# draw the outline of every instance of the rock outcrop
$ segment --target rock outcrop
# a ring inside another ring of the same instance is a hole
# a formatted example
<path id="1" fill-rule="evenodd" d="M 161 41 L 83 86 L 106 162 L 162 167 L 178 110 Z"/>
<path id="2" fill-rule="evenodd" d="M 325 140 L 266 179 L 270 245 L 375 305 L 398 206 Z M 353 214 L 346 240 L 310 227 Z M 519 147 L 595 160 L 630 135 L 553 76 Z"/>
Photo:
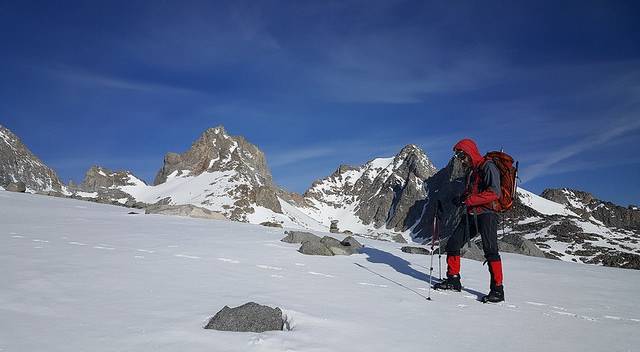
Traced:
<path id="1" fill-rule="evenodd" d="M 207 129 L 194 143 L 189 150 L 181 154 L 173 153 L 167 153 L 162 167 L 158 172 L 154 182 L 156 186 L 181 178 L 197 178 L 203 176 L 210 177 L 209 186 L 228 185 L 221 189 L 209 188 L 191 190 L 191 193 L 202 193 L 199 205 L 210 208 L 222 198 L 229 198 L 232 204 L 224 204 L 223 212 L 231 219 L 241 221 L 248 221 L 248 215 L 254 213 L 256 206 L 265 208 L 279 214 L 283 213 L 278 196 L 279 190 L 274 184 L 263 152 L 240 136 L 229 136 L 223 126 Z M 175 201 L 174 196 L 168 195 Z"/>
<path id="2" fill-rule="evenodd" d="M 586 219 L 592 217 L 609 227 L 614 227 L 626 229 L 633 229 L 640 230 L 640 210 L 632 206 L 624 207 L 605 201 L 600 200 L 596 198 L 591 194 L 587 192 L 565 188 L 560 189 L 545 189 L 542 194 L 542 197 L 563 205 L 577 214 Z"/>
<path id="3" fill-rule="evenodd" d="M 130 186 L 147 185 L 144 181 L 137 177 L 131 171 L 112 171 L 106 168 L 98 166 L 92 166 L 86 173 L 83 182 L 76 187 L 85 192 L 98 192 L 102 190 L 112 188 L 110 189 L 126 186 Z"/>
<path id="4" fill-rule="evenodd" d="M 273 308 L 253 302 L 249 302 L 241 306 L 233 308 L 226 306 L 213 317 L 209 321 L 204 328 L 223 331 L 244 332 L 253 332 L 260 333 L 268 331 L 280 331 L 284 329 L 286 321 L 280 308 Z"/>
<path id="5" fill-rule="evenodd" d="M 362 228 L 350 228 L 346 225 L 340 226 L 354 233 L 359 233 L 365 230 L 372 232 L 387 232 L 392 237 L 411 228 L 420 219 L 422 209 L 415 208 L 415 204 L 426 196 L 422 182 L 435 174 L 436 169 L 423 151 L 415 145 L 407 145 L 395 157 L 374 159 L 359 167 L 342 165 L 330 176 L 317 181 L 304 193 L 305 205 L 303 211 L 328 226 L 336 219 L 342 224 L 356 224 Z M 328 214 L 338 214 L 338 218 L 332 218 Z"/>
<path id="6" fill-rule="evenodd" d="M 183 216 L 197 218 L 219 220 L 228 220 L 223 214 L 189 204 L 185 205 L 152 205 L 145 208 L 145 214 L 155 214 L 179 216 Z"/>
<path id="7" fill-rule="evenodd" d="M 10 183 L 6 186 L 6 190 L 12 192 L 25 193 L 26 191 L 26 186 L 24 182 L 18 181 L 20 182 L 14 182 Z"/>
<path id="8" fill-rule="evenodd" d="M 44 191 L 53 191 L 62 192 L 64 188 L 63 184 L 58 177 L 55 171 L 47 166 L 27 148 L 15 134 L 5 127 L 0 124 L 0 186 L 6 188 L 11 183 L 16 183 L 21 182 L 25 184 L 25 189 L 31 192 Z"/>

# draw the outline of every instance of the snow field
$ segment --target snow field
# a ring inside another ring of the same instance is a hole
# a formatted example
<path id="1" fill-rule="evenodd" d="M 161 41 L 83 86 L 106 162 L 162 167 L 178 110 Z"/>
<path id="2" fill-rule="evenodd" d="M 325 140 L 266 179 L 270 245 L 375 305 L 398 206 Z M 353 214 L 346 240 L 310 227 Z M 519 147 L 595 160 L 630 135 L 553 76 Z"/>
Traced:
<path id="1" fill-rule="evenodd" d="M 431 291 L 432 301 L 426 301 L 429 257 L 402 253 L 398 244 L 359 239 L 367 246 L 361 255 L 332 257 L 304 256 L 296 251 L 299 246 L 280 242 L 283 230 L 241 223 L 151 215 L 126 215 L 130 209 L 43 196 L 0 192 L 0 263 L 4 276 L 0 291 L 0 348 L 4 351 L 212 351 L 421 351 L 435 349 L 512 351 L 516 343 L 519 351 L 568 351 L 635 350 L 639 344 L 640 310 L 636 294 L 640 288 L 640 272 L 504 254 L 507 303 L 484 306 L 475 300 L 488 289 L 488 272 L 479 262 L 463 260 L 462 271 L 465 290 L 461 293 Z M 259 334 L 219 332 L 201 329 L 207 320 L 225 305 L 236 306 L 251 301 L 283 308 L 292 330 Z"/>

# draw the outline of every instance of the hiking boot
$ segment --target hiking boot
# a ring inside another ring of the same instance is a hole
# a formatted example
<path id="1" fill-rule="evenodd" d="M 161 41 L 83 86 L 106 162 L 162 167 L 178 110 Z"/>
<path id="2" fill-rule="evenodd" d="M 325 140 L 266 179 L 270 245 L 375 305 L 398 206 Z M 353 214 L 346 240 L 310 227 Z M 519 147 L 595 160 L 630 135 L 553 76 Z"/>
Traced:
<path id="1" fill-rule="evenodd" d="M 462 287 L 460 279 L 460 275 L 451 275 L 446 278 L 446 279 L 439 283 L 437 283 L 432 287 L 436 290 L 452 290 L 460 292 Z"/>
<path id="2" fill-rule="evenodd" d="M 503 286 L 501 285 L 499 286 L 495 286 L 491 288 L 491 290 L 488 295 L 485 296 L 480 300 L 484 303 L 496 303 L 504 301 L 504 293 Z"/>

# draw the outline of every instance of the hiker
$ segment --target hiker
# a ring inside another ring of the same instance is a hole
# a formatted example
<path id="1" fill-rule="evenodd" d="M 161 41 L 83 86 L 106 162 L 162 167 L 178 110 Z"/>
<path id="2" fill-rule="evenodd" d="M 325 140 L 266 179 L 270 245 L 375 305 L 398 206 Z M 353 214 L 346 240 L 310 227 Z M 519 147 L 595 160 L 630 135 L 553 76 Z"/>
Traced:
<path id="1" fill-rule="evenodd" d="M 491 278 L 489 294 L 483 297 L 481 301 L 495 303 L 504 301 L 503 279 L 501 259 L 498 250 L 497 238 L 498 216 L 495 211 L 495 204 L 501 196 L 500 172 L 493 160 L 483 157 L 478 150 L 476 143 L 470 139 L 463 139 L 454 145 L 454 161 L 462 165 L 466 169 L 467 179 L 464 195 L 452 199 L 456 206 L 464 206 L 467 211 L 462 214 L 459 224 L 449 238 L 446 245 L 447 259 L 447 278 L 441 282 L 434 285 L 434 289 L 461 291 L 460 268 L 461 249 L 464 244 L 479 233 L 482 240 L 482 245 Z"/>

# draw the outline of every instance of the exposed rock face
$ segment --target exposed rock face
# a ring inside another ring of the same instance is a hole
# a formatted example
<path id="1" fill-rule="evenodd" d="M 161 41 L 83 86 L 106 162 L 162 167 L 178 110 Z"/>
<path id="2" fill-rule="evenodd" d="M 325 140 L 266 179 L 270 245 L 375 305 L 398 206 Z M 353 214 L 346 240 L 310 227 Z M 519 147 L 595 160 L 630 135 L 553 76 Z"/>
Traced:
<path id="1" fill-rule="evenodd" d="M 218 126 L 207 130 L 196 140 L 188 151 L 182 154 L 170 153 L 166 154 L 163 167 L 159 170 L 153 185 L 164 183 L 169 175 L 175 172 L 179 174 L 188 171 L 193 175 L 198 175 L 206 171 L 221 171 L 234 170 L 241 174 L 253 176 L 255 183 L 259 185 L 272 185 L 272 178 L 266 163 L 266 159 L 263 152 L 240 136 L 229 136 L 223 126 Z"/>
<path id="2" fill-rule="evenodd" d="M 261 206 L 279 214 L 283 213 L 278 197 L 278 193 L 287 193 L 278 189 L 273 183 L 271 174 L 267 166 L 265 157 L 263 152 L 240 136 L 229 136 L 222 125 L 207 130 L 195 141 L 189 150 L 181 154 L 171 153 L 165 155 L 163 167 L 159 170 L 153 185 L 160 185 L 174 179 L 188 177 L 196 177 L 206 174 L 210 176 L 209 186 L 221 185 L 222 189 L 202 189 L 193 191 L 201 192 L 204 199 L 199 203 L 203 206 L 212 207 L 221 197 L 231 198 L 231 204 L 224 204 L 224 211 L 228 217 L 234 220 L 247 221 L 247 216 L 255 211 L 254 206 Z"/>
<path id="3" fill-rule="evenodd" d="M 218 220 L 227 220 L 223 214 L 189 204 L 184 205 L 154 205 L 146 207 L 145 212 L 147 214 L 156 214 L 180 216 L 185 216 L 189 217 L 198 218 Z"/>
<path id="4" fill-rule="evenodd" d="M 332 256 L 337 255 L 350 255 L 358 253 L 363 247 L 357 240 L 350 236 L 341 241 L 329 236 L 325 236 L 321 238 L 311 234 L 299 233 L 297 240 L 302 240 L 302 245 L 299 250 L 300 253 L 310 255 Z M 295 240 L 293 236 L 290 238 L 285 236 L 284 242 Z"/>
<path id="5" fill-rule="evenodd" d="M 309 232 L 297 231 L 285 231 L 286 236 L 280 241 L 287 243 L 299 243 L 301 244 L 306 241 L 320 241 L 320 237 L 317 236 Z"/>
<path id="6" fill-rule="evenodd" d="M 600 221 L 608 227 L 614 227 L 640 230 L 640 210 L 633 207 L 624 207 L 616 205 L 610 202 L 603 201 L 595 198 L 592 194 L 582 191 L 563 188 L 561 189 L 547 189 L 543 191 L 542 197 L 564 205 L 572 211 L 586 219 L 592 217 Z"/>
<path id="7" fill-rule="evenodd" d="M 24 182 L 18 181 L 20 182 L 11 183 L 6 186 L 6 190 L 11 192 L 15 192 L 22 193 L 26 192 L 26 186 Z"/>
<path id="8" fill-rule="evenodd" d="M 282 312 L 279 308 L 273 308 L 255 303 L 256 302 L 250 302 L 238 307 L 232 308 L 226 306 L 211 319 L 205 327 L 205 329 L 211 329 L 223 331 L 246 332 L 253 332 L 278 331 L 284 329 L 285 323 Z"/>
<path id="9" fill-rule="evenodd" d="M 561 189 L 563 190 L 546 190 L 543 194 L 546 198 L 538 197 L 522 190 L 518 191 L 521 197 L 512 210 L 504 214 L 503 220 L 509 234 L 504 237 L 500 244 L 501 251 L 510 251 L 509 244 L 505 245 L 503 241 L 512 242 L 509 237 L 518 235 L 534 244 L 548 258 L 592 264 L 640 269 L 640 236 L 640 231 L 630 226 L 626 228 L 608 225 L 612 222 L 602 221 L 595 216 L 592 209 L 607 209 L 607 204 L 599 201 L 586 192 Z M 531 255 L 540 256 L 534 248 L 525 242 L 526 246 L 522 250 L 531 249 Z M 615 212 L 608 215 L 615 218 Z M 612 205 L 616 207 L 629 211 L 628 209 Z"/>
<path id="10" fill-rule="evenodd" d="M 146 183 L 134 175 L 129 171 L 114 171 L 98 166 L 92 166 L 86 173 L 83 182 L 77 187 L 86 192 L 95 192 L 107 188 L 112 188 L 126 186 L 146 185 Z"/>
<path id="11" fill-rule="evenodd" d="M 319 241 L 304 241 L 298 251 L 303 254 L 310 255 L 333 256 L 334 254 L 325 244 Z"/>
<path id="12" fill-rule="evenodd" d="M 500 251 L 510 253 L 515 253 L 530 256 L 540 257 L 544 258 L 545 256 L 544 252 L 537 247 L 534 243 L 517 234 L 508 234 L 499 239 L 499 247 Z"/>
<path id="13" fill-rule="evenodd" d="M 407 145 L 395 157 L 375 159 L 359 167 L 341 165 L 331 176 L 315 182 L 304 194 L 307 214 L 330 226 L 331 220 L 339 220 L 341 224 L 358 223 L 364 228 L 375 229 L 381 228 L 402 232 L 410 228 L 420 217 L 422 209 L 418 209 L 413 206 L 425 197 L 423 181 L 434 174 L 437 170 L 421 149 L 414 145 Z M 345 215 L 339 219 L 332 219 L 326 215 L 331 213 Z M 359 229 L 349 229 L 345 224 L 346 230 L 359 233 Z"/>
<path id="14" fill-rule="evenodd" d="M 5 127 L 0 124 L 0 186 L 5 187 L 11 183 L 23 182 L 28 190 L 35 191 L 56 191 L 61 192 L 64 188 L 56 173 L 48 167 L 38 158 L 22 143 L 18 137 Z"/>
<path id="15" fill-rule="evenodd" d="M 338 220 L 332 220 L 330 226 L 329 231 L 332 233 L 338 233 L 340 232 L 338 226 Z"/>

